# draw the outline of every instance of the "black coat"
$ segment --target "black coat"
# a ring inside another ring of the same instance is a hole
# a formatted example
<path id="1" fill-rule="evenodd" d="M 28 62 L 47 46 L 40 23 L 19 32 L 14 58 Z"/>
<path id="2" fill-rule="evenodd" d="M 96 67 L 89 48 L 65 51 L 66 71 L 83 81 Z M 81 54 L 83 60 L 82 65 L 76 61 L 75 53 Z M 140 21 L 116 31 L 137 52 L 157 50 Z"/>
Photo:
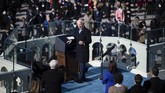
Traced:
<path id="1" fill-rule="evenodd" d="M 80 33 L 79 34 L 79 30 L 77 27 L 75 30 L 74 35 L 76 42 L 76 50 L 77 58 L 78 62 L 89 62 L 89 44 L 92 42 L 91 37 L 91 33 L 88 29 L 84 27 Z M 80 40 L 86 43 L 84 44 L 86 45 L 79 45 L 78 43 Z"/>
<path id="2" fill-rule="evenodd" d="M 56 15 L 55 11 L 54 14 L 52 11 L 49 15 L 51 21 L 53 21 L 56 16 Z"/>
<path id="3" fill-rule="evenodd" d="M 145 81 L 143 86 L 150 92 L 153 93 L 164 93 L 165 89 L 165 82 L 158 77 L 154 77 L 149 80 Z"/>
<path id="4" fill-rule="evenodd" d="M 43 93 L 61 93 L 61 85 L 64 81 L 64 76 L 63 72 L 59 71 L 56 69 L 53 69 L 49 70 L 43 73 L 42 80 L 41 79 L 42 83 L 42 87 L 46 88 L 45 89 L 45 92 Z"/>
<path id="5" fill-rule="evenodd" d="M 146 88 L 145 88 L 140 85 L 136 84 L 132 86 L 128 91 L 128 93 L 147 93 L 147 92 Z"/>
<path id="6" fill-rule="evenodd" d="M 1 16 L 0 17 L 1 17 L 0 20 L 1 18 L 0 27 L 2 29 L 9 29 L 10 27 L 10 17 L 7 15 L 3 15 Z"/>

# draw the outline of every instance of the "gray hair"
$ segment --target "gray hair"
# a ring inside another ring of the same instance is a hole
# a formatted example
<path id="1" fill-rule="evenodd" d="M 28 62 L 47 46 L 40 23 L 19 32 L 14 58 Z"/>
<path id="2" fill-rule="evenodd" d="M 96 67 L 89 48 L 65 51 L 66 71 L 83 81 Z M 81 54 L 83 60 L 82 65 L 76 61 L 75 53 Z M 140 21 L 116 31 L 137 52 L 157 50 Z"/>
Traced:
<path id="1" fill-rule="evenodd" d="M 58 61 L 53 59 L 53 61 L 52 59 L 49 63 L 49 65 L 51 69 L 55 69 L 58 65 Z"/>

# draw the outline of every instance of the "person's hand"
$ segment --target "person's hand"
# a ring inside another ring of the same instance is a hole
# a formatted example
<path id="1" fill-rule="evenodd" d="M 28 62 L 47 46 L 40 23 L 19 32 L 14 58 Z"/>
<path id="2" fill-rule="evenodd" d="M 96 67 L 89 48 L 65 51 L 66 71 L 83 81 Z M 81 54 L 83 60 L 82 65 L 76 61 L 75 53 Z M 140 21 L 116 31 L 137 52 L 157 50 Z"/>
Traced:
<path id="1" fill-rule="evenodd" d="M 85 43 L 84 42 L 80 40 L 79 43 L 79 45 L 84 45 Z"/>
<path id="2" fill-rule="evenodd" d="M 69 40 L 65 43 L 69 44 L 73 41 L 71 40 Z"/>

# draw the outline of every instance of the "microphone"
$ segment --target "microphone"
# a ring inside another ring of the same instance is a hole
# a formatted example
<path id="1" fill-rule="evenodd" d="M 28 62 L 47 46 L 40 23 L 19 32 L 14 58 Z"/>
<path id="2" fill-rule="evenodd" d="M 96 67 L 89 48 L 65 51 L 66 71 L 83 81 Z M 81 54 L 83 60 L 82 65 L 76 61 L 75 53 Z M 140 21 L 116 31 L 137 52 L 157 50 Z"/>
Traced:
<path id="1" fill-rule="evenodd" d="M 107 51 L 103 54 L 100 56 L 103 57 L 113 50 L 114 49 L 116 45 L 114 44 L 112 45 L 107 45 L 106 49 L 107 47 Z"/>
<path id="2" fill-rule="evenodd" d="M 116 45 L 115 44 L 111 45 L 107 45 L 106 49 L 107 47 L 107 51 L 100 56 L 96 57 L 95 60 L 99 60 L 104 57 L 104 56 L 108 54 L 114 49 Z"/>

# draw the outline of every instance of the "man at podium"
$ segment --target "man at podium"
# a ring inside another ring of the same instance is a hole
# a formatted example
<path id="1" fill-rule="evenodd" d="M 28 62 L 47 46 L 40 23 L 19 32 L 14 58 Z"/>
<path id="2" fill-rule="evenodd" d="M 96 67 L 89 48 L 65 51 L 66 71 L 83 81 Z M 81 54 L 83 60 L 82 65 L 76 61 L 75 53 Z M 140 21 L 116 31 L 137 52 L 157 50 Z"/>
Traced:
<path id="1" fill-rule="evenodd" d="M 86 82 L 85 75 L 86 71 L 87 67 L 86 68 L 86 63 L 89 62 L 89 44 L 92 42 L 91 37 L 91 33 L 84 25 L 81 19 L 80 18 L 77 22 L 77 27 L 75 29 L 73 36 L 74 36 L 74 40 L 76 40 L 76 55 L 79 67 L 78 80 L 77 82 L 80 83 L 84 82 L 85 80 Z M 67 43 L 69 44 L 73 41 L 71 40 L 67 41 Z"/>

